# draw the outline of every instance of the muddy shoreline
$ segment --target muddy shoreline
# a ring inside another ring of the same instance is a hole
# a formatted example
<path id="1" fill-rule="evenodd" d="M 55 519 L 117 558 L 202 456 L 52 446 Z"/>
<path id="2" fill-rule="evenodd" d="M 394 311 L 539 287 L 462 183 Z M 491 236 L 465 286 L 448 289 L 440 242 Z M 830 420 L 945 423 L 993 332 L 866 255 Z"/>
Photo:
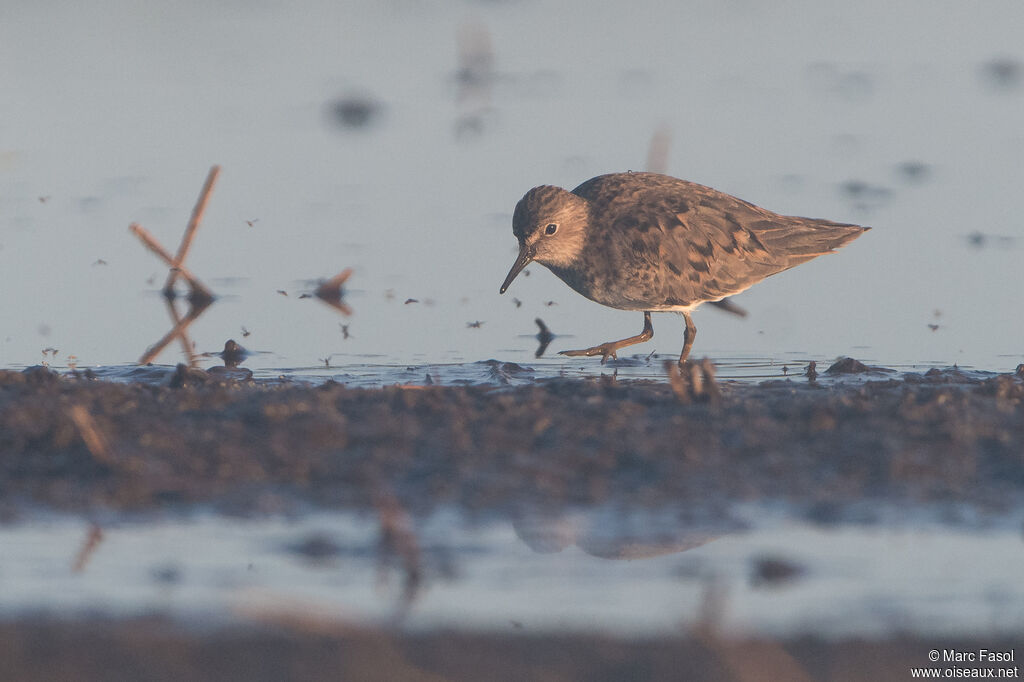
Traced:
<path id="1" fill-rule="evenodd" d="M 909 680 L 911 667 L 983 668 L 1018 664 L 935 664 L 927 661 L 930 649 L 1010 651 L 1020 642 L 1005 638 L 918 638 L 908 634 L 885 640 L 828 640 L 812 637 L 785 640 L 724 638 L 704 629 L 667 637 L 621 639 L 598 635 L 440 632 L 425 634 L 403 634 L 299 619 L 274 625 L 187 632 L 166 619 L 155 617 L 118 621 L 95 620 L 88 623 L 42 619 L 0 625 L 0 678 L 28 682 L 68 678 L 85 682 L 114 679 L 157 680 L 230 680 L 343 679 L 404 681 L 423 680 L 633 679 L 654 680 Z"/>
<path id="2" fill-rule="evenodd" d="M 86 373 L 58 374 L 43 368 L 0 372 L 0 513 L 12 522 L 40 507 L 85 515 L 139 513 L 199 507 L 232 514 L 290 513 L 318 507 L 374 512 L 380 529 L 380 566 L 400 570 L 400 614 L 436 579 L 430 558 L 420 554 L 407 519 L 454 507 L 468 515 L 556 519 L 562 509 L 593 505 L 674 510 L 700 519 L 726 520 L 738 502 L 785 500 L 817 523 L 843 522 L 847 511 L 878 500 L 892 507 L 934 505 L 999 513 L 1019 511 L 1024 495 L 1024 378 L 1014 374 L 978 377 L 954 369 L 917 374 L 871 373 L 851 364 L 852 376 L 786 379 L 754 383 L 720 382 L 693 372 L 675 374 L 665 380 L 547 379 L 509 386 L 401 386 L 357 390 L 332 382 L 316 386 L 284 382 L 230 381 L 197 371 L 170 373 L 163 384 L 100 382 Z M 908 679 L 910 667 L 927 666 L 930 649 L 1011 650 L 1016 644 L 1005 636 L 947 638 L 880 632 L 877 639 L 813 637 L 736 639 L 718 632 L 714 598 L 693 624 L 655 636 L 618 636 L 571 631 L 536 631 L 512 620 L 505 631 L 378 628 L 296 603 L 226 614 L 219 624 L 160 615 L 119 618 L 100 612 L 62 618 L 45 611 L 10 613 L 0 620 L 0 678 L 24 680 L 77 679 L 227 680 L 334 679 L 386 680 L 665 679 L 724 680 L 779 679 Z M 82 570 L 103 536 L 95 524 L 79 550 L 72 570 Z M 311 558 L 331 549 L 313 539 L 289 551 Z M 761 565 L 765 580 L 784 583 L 783 564 Z M 595 556 L 623 557 L 595 549 L 577 537 L 579 549 Z M 517 366 L 500 364 L 494 371 L 514 376 Z M 543 533 L 536 551 L 552 551 Z"/>
<path id="3" fill-rule="evenodd" d="M 523 505 L 564 506 L 613 502 L 640 506 L 678 505 L 706 509 L 739 501 L 778 498 L 802 502 L 823 516 L 844 503 L 875 499 L 915 502 L 967 503 L 994 510 L 1019 501 L 1024 487 L 1024 380 L 1014 373 L 974 379 L 954 369 L 902 376 L 872 375 L 865 380 L 822 382 L 801 377 L 758 384 L 718 383 L 716 392 L 687 396 L 669 382 L 561 379 L 540 380 L 525 386 L 398 386 L 379 389 L 350 389 L 331 381 L 320 386 L 224 381 L 200 374 L 187 374 L 177 387 L 97 381 L 86 374 L 60 375 L 41 367 L 20 372 L 0 371 L 0 492 L 7 513 L 16 515 L 19 502 L 69 510 L 141 510 L 206 502 L 228 511 L 270 510 L 297 503 L 359 509 L 376 505 L 382 493 L 395 497 L 408 511 L 426 513 L 441 505 L 502 513 Z"/>

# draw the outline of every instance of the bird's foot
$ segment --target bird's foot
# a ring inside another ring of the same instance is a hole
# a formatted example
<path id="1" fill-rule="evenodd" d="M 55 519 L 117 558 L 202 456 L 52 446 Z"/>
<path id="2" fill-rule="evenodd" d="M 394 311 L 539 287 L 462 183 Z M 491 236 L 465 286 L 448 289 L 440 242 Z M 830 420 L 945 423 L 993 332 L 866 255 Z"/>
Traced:
<path id="1" fill-rule="evenodd" d="M 584 356 L 589 357 L 601 355 L 602 359 L 600 363 L 605 364 L 609 357 L 617 359 L 616 351 L 622 346 L 615 342 L 607 342 L 596 346 L 585 349 L 560 351 L 559 354 L 569 356 Z"/>

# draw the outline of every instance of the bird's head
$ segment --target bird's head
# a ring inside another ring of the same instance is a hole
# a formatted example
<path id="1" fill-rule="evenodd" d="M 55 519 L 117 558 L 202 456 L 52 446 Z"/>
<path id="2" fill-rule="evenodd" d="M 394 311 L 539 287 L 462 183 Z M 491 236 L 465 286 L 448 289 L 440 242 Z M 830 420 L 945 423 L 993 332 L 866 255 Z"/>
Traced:
<path id="1" fill-rule="evenodd" d="M 559 187 L 546 185 L 532 188 L 517 204 L 513 218 L 513 232 L 519 242 L 519 254 L 499 292 L 504 293 L 514 279 L 530 262 L 535 261 L 545 265 L 566 268 L 573 264 L 582 250 L 589 221 L 589 204 L 586 199 Z"/>

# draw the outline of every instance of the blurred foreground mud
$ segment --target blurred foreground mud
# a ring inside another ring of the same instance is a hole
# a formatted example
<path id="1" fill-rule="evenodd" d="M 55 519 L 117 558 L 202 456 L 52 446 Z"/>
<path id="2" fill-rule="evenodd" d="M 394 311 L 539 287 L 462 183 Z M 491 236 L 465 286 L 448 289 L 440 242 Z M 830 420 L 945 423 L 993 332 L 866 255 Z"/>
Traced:
<path id="1" fill-rule="evenodd" d="M 803 682 L 809 680 L 907 680 L 911 667 L 943 666 L 928 662 L 927 652 L 934 649 L 1010 651 L 1016 643 L 998 638 L 950 640 L 904 636 L 886 640 L 829 640 L 810 637 L 779 641 L 767 639 L 727 639 L 704 631 L 672 637 L 618 639 L 596 635 L 450 632 L 406 634 L 341 626 L 325 628 L 311 622 L 188 633 L 167 620 L 155 618 L 118 621 L 73 622 L 42 620 L 0 626 L 0 676 L 25 682 L 71 679 L 87 682 L 103 680 L 245 680 L 253 682 L 288 680 L 386 680 L 393 682 L 464 680 L 689 680 Z"/>

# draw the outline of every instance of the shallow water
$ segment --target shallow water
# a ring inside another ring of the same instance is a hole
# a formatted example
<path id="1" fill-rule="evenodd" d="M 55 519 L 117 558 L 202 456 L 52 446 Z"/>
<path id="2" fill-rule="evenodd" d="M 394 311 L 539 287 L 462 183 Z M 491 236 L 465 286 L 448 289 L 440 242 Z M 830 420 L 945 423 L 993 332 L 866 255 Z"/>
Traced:
<path id="1" fill-rule="evenodd" d="M 900 632 L 934 635 L 1019 633 L 1024 627 L 1024 592 L 1016 571 L 1024 557 L 1019 517 L 979 518 L 968 510 L 940 512 L 872 509 L 867 520 L 822 526 L 802 519 L 784 505 L 740 505 L 731 520 L 685 519 L 667 509 L 661 512 L 599 508 L 550 517 L 538 512 L 507 519 L 471 520 L 451 510 L 410 523 L 417 550 L 411 558 L 386 551 L 375 515 L 321 512 L 292 517 L 236 519 L 204 514 L 136 520 L 106 518 L 98 537 L 84 520 L 52 515 L 0 527 L 1 618 L 36 612 L 66 617 L 99 613 L 126 617 L 159 611 L 190 622 L 272 621 L 294 616 L 331 622 L 427 630 L 447 627 L 498 632 L 602 632 L 619 636 L 672 635 L 702 623 L 736 635 L 882 638 Z"/>
<path id="2" fill-rule="evenodd" d="M 251 372 L 251 379 L 258 382 L 298 382 L 316 385 L 332 381 L 354 388 L 378 388 L 397 384 L 453 386 L 468 385 L 521 386 L 552 378 L 588 378 L 603 377 L 620 380 L 667 381 L 665 363 L 674 363 L 677 357 L 655 354 L 628 356 L 602 364 L 598 359 L 569 360 L 554 358 L 522 358 L 520 362 L 489 360 L 467 363 L 456 362 L 415 365 L 400 365 L 375 362 L 376 357 L 342 355 L 331 360 L 339 366 L 280 367 L 270 366 L 258 367 Z M 754 357 L 738 357 L 715 360 L 714 367 L 716 381 L 754 383 L 764 381 L 806 382 L 809 363 L 816 362 L 815 380 L 818 386 L 898 379 L 932 370 L 955 370 L 957 374 L 950 381 L 981 381 L 997 374 L 967 366 L 951 368 L 935 363 L 888 366 L 870 365 L 867 372 L 829 374 L 825 372 L 836 359 L 810 358 L 795 353 L 783 360 Z M 167 365 L 117 365 L 86 368 L 51 365 L 50 369 L 69 375 L 88 369 L 92 377 L 107 381 L 168 385 L 176 367 Z M 247 363 L 240 368 L 242 373 L 230 372 L 223 376 L 234 381 L 247 381 Z M 209 369 L 224 369 L 219 359 L 202 359 L 199 366 Z M 505 354 L 512 357 L 523 356 L 522 350 Z"/>
<path id="3" fill-rule="evenodd" d="M 885 363 L 935 362 L 1006 371 L 1023 360 L 1024 319 L 1016 314 L 1022 231 L 1012 199 L 1022 182 L 1024 95 L 1020 73 L 1022 5 L 1008 0 L 971 8 L 958 3 L 921 4 L 792 2 L 771 9 L 744 2 L 654 3 L 499 3 L 313 2 L 297 13 L 287 3 L 149 6 L 115 4 L 10 7 L 0 25 L 0 89 L 18 94 L 0 101 L 0 318 L 0 366 L 31 365 L 44 359 L 90 366 L 132 363 L 171 326 L 164 305 L 148 292 L 162 284 L 167 269 L 126 230 L 136 220 L 173 252 L 208 168 L 218 162 L 224 168 L 187 263 L 222 299 L 188 330 L 198 352 L 216 351 L 229 337 L 266 354 L 250 359 L 250 367 L 306 367 L 374 355 L 384 364 L 417 365 L 497 359 L 522 363 L 537 316 L 563 337 L 552 351 L 636 334 L 641 316 L 602 308 L 578 296 L 541 267 L 531 267 L 502 298 L 496 292 L 515 254 L 509 219 L 516 200 L 533 184 L 573 186 L 598 173 L 645 168 L 652 137 L 668 172 L 721 189 L 781 212 L 871 224 L 875 229 L 840 252 L 772 278 L 739 297 L 748 319 L 700 311 L 695 357 L 854 356 Z M 348 266 L 350 317 L 299 296 Z M 637 352 L 677 353 L 683 322 L 672 316 L 655 316 L 655 339 Z M 156 359 L 172 365 L 185 357 L 174 343 Z M 571 37 L 546 15 L 573 16 Z"/>

